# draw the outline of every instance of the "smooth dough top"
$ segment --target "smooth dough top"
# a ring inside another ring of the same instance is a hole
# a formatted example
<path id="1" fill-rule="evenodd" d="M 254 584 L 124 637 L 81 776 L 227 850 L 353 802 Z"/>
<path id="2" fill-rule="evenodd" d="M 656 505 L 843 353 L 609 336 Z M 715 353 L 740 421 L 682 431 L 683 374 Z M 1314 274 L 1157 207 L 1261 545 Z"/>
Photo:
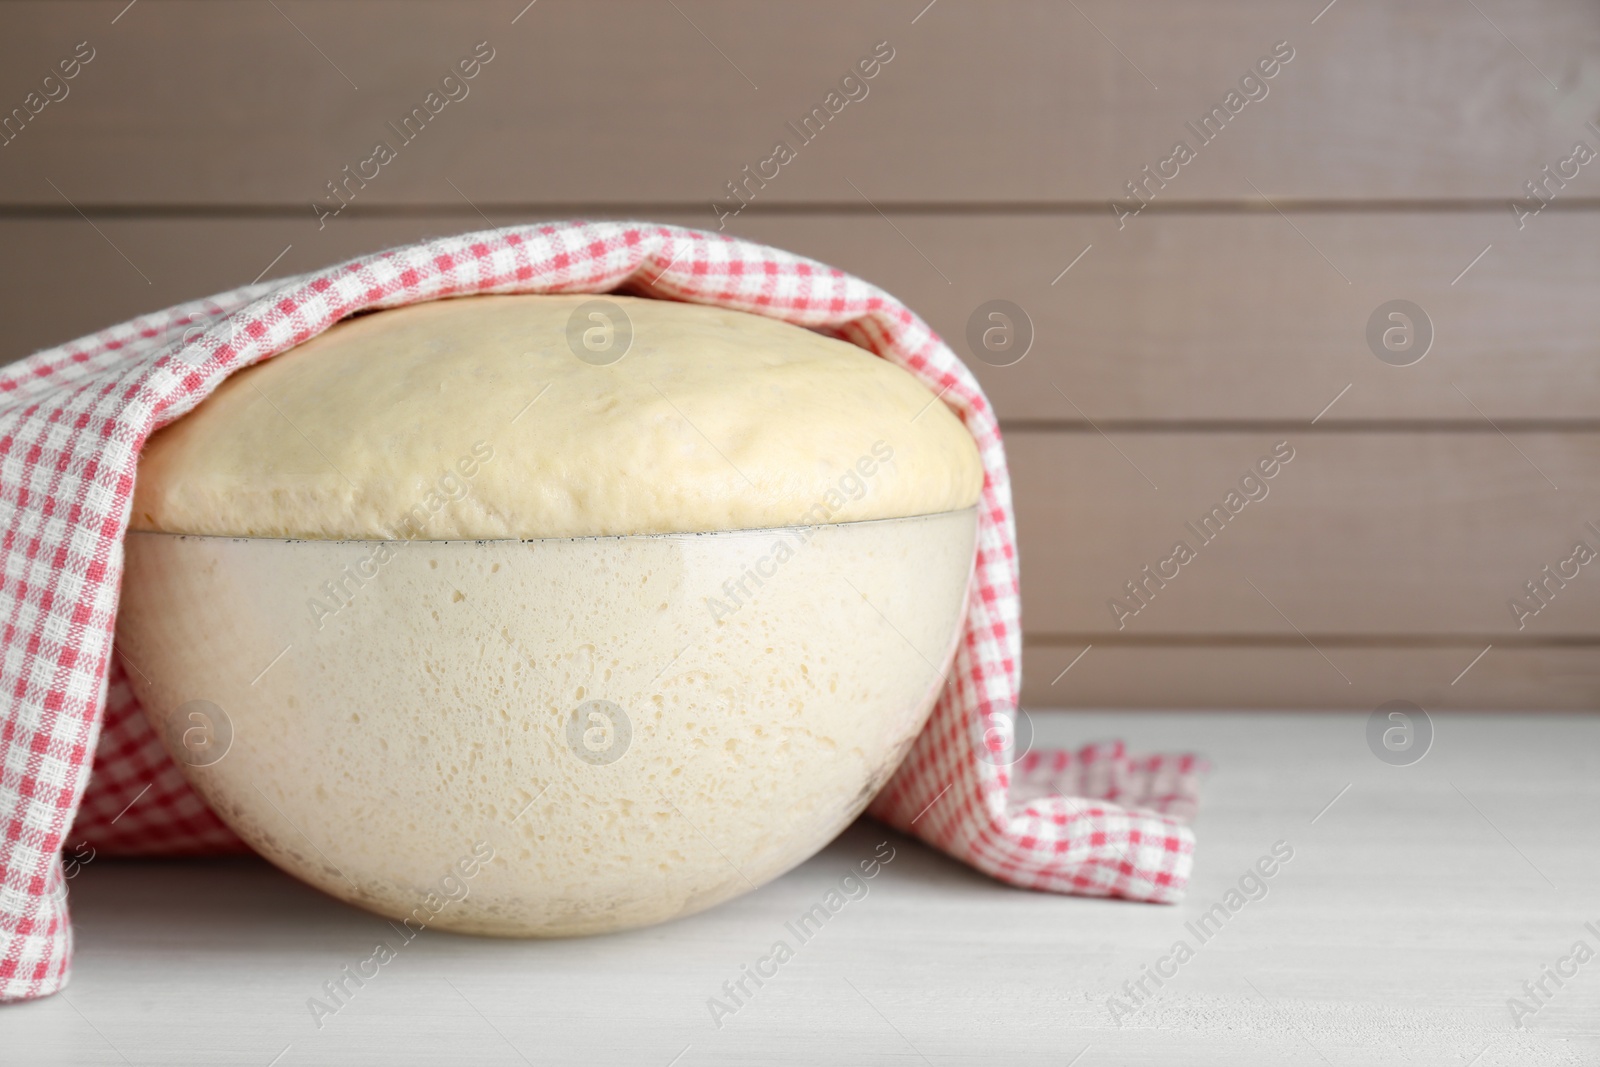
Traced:
<path id="1" fill-rule="evenodd" d="M 855 346 L 773 319 L 714 307 L 620 296 L 522 295 L 449 299 L 357 316 L 289 351 L 231 376 L 193 411 L 152 436 L 139 461 L 131 528 L 175 533 L 320 539 L 485 539 L 613 535 L 751 529 L 900 517 L 966 508 L 980 496 L 984 472 L 973 439 L 950 410 L 907 372 Z M 625 311 L 633 336 L 622 358 L 606 364 L 625 332 L 584 310 L 568 333 L 580 305 L 602 299 Z"/>

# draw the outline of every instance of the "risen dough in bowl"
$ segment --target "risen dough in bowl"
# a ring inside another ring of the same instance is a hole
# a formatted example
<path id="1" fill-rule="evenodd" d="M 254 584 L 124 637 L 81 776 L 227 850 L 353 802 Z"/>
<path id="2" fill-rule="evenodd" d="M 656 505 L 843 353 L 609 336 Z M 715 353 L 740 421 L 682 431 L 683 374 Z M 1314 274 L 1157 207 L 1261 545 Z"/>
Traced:
<path id="1" fill-rule="evenodd" d="M 358 317 L 223 383 L 196 411 L 152 437 L 141 458 L 131 528 L 177 533 L 310 538 L 490 539 L 714 531 L 899 517 L 966 508 L 977 499 L 983 474 L 974 443 L 955 416 L 908 373 L 848 343 L 768 318 L 714 307 L 626 297 L 522 295 L 449 299 Z M 600 366 L 575 357 L 568 338 L 575 311 L 600 299 L 622 309 L 632 327 L 631 345 L 617 362 Z M 460 492 L 457 482 L 470 483 L 466 497 L 434 509 L 429 502 Z"/>
<path id="2" fill-rule="evenodd" d="M 501 296 L 443 301 L 359 317 L 229 380 L 195 410 L 153 437 L 140 461 L 116 642 L 147 715 L 188 778 L 219 816 L 265 857 L 315 886 L 416 928 L 521 936 L 596 933 L 688 914 L 754 887 L 814 854 L 857 815 L 898 766 L 942 690 L 966 610 L 982 472 L 973 441 L 942 402 L 902 370 L 841 341 L 736 311 L 617 297 L 633 336 L 621 360 L 598 364 L 568 344 L 569 324 L 595 297 Z"/>

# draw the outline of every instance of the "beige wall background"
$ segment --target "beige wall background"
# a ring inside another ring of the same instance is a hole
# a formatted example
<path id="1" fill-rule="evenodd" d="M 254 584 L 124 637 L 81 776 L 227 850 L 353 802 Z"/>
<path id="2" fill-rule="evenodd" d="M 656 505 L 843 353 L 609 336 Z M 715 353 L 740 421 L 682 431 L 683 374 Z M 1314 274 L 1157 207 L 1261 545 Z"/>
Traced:
<path id="1" fill-rule="evenodd" d="M 697 0 L 474 2 L 8 2 L 0 12 L 0 131 L 0 359 L 9 361 L 151 309 L 433 235 L 569 215 L 642 218 L 716 229 L 736 183 L 786 141 L 795 152 L 725 225 L 726 231 L 807 254 L 872 280 L 909 302 L 969 360 L 999 411 L 1013 461 L 1024 583 L 1026 701 L 1043 706 L 1368 707 L 1401 698 L 1432 708 L 1593 708 L 1600 697 L 1600 566 L 1566 564 L 1570 580 L 1546 579 L 1583 542 L 1600 550 L 1600 159 L 1600 49 L 1600 7 L 1578 0 L 998 2 L 895 0 L 790 4 Z M 968 319 L 993 298 L 1021 307 L 1033 342 L 1020 363 L 992 366 L 967 348 Z M 1369 318 L 1393 299 L 1418 305 L 1432 345 L 1409 367 L 1381 361 L 1367 339 Z M 1206 545 L 1187 531 L 1282 441 L 1295 457 Z M 884 41 L 893 54 L 808 143 L 792 129 Z M 1181 538 L 1198 551 L 1134 616 L 1107 607 Z M 333 218 L 314 208 L 382 139 L 399 149 Z M 445 89 L 456 96 L 404 145 L 389 126 Z M 483 41 L 494 55 L 468 83 L 440 84 Z M 1208 142 L 1195 131 L 1215 107 L 1228 119 Z M 1260 60 L 1293 52 L 1263 79 Z"/>

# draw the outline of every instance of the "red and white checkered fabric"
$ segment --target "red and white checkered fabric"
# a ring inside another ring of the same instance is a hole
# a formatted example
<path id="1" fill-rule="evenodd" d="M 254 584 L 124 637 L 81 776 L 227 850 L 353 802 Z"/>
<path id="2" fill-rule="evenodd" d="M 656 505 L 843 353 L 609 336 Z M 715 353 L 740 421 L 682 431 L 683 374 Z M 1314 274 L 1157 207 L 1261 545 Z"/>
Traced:
<path id="1" fill-rule="evenodd" d="M 42 996 L 65 985 L 72 950 L 61 848 L 85 842 L 100 852 L 167 854 L 239 849 L 241 844 L 189 789 L 140 713 L 111 646 L 137 457 L 149 434 L 192 409 L 231 372 L 300 344 L 355 312 L 477 293 L 628 291 L 636 295 L 713 304 L 777 318 L 843 337 L 907 369 L 943 398 L 975 436 L 985 467 L 974 593 L 949 683 L 903 766 L 871 806 L 872 814 L 1009 883 L 1040 889 L 1164 902 L 1178 899 L 1192 866 L 1192 834 L 1183 824 L 1195 798 L 1196 763 L 1188 756 L 1129 759 L 1119 745 L 1091 746 L 1076 754 L 1035 752 L 1011 769 L 988 753 L 1016 708 L 1021 678 L 1018 571 L 1008 473 L 995 416 L 972 374 L 919 317 L 877 287 L 802 257 L 720 235 L 658 225 L 574 221 L 494 230 L 418 244 L 283 281 L 262 283 L 139 318 L 0 369 L 0 686 L 7 702 L 0 720 L 0 1000 Z"/>

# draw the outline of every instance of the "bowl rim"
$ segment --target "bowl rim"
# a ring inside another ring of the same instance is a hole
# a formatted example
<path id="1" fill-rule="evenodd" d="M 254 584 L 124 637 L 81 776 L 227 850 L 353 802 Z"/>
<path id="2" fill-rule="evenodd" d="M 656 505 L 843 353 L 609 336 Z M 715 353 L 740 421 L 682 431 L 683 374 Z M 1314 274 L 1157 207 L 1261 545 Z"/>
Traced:
<path id="1" fill-rule="evenodd" d="M 554 537 L 452 538 L 368 538 L 364 537 L 322 538 L 219 534 L 198 534 L 128 528 L 124 537 L 160 537 L 211 542 L 265 542 L 285 544 L 346 545 L 401 545 L 417 543 L 433 545 L 503 545 L 549 543 L 585 543 L 609 541 L 675 539 L 692 540 L 730 535 L 780 534 L 791 531 L 857 527 L 914 522 L 963 515 L 976 515 L 981 503 L 975 503 L 964 508 L 899 516 L 834 523 L 800 524 L 769 527 L 745 527 L 722 530 Z"/>

